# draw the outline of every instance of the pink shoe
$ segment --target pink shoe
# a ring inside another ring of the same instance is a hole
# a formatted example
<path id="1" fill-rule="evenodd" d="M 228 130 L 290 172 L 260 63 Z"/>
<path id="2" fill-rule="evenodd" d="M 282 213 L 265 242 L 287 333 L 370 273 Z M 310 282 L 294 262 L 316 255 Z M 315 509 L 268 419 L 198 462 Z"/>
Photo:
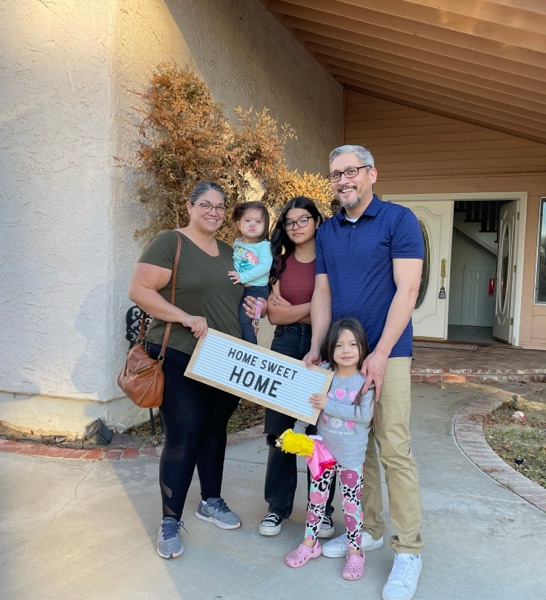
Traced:
<path id="1" fill-rule="evenodd" d="M 365 572 L 365 557 L 363 554 L 359 555 L 355 554 L 348 554 L 347 556 L 345 565 L 342 574 L 342 578 L 346 580 L 357 580 L 362 578 Z"/>
<path id="2" fill-rule="evenodd" d="M 285 562 L 289 567 L 296 568 L 300 567 L 307 563 L 311 558 L 316 558 L 321 555 L 322 551 L 321 545 L 316 541 L 314 546 L 310 548 L 304 544 L 300 544 L 297 549 L 289 553 L 285 558 Z"/>

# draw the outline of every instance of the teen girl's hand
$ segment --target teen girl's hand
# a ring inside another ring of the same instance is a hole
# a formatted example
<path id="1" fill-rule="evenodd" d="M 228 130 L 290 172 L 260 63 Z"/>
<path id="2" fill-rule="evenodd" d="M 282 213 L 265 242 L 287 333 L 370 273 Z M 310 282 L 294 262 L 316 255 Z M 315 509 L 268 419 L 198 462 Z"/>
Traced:
<path id="1" fill-rule="evenodd" d="M 271 294 L 269 297 L 269 302 L 274 306 L 291 306 L 292 304 L 281 296 L 282 295 Z"/>
<path id="2" fill-rule="evenodd" d="M 322 358 L 320 352 L 316 350 L 311 349 L 302 359 L 306 366 L 310 369 L 313 365 L 320 366 L 322 362 Z"/>
<path id="3" fill-rule="evenodd" d="M 205 317 L 189 315 L 186 313 L 181 322 L 183 326 L 189 328 L 193 334 L 196 339 L 200 339 L 206 335 L 208 329 L 208 325 Z"/>
<path id="4" fill-rule="evenodd" d="M 309 403 L 314 407 L 312 408 L 317 408 L 323 411 L 328 401 L 328 397 L 327 396 L 323 394 L 318 394 L 316 393 L 311 395 L 309 399 Z"/>
<path id="5" fill-rule="evenodd" d="M 240 274 L 236 271 L 228 271 L 228 275 L 235 286 L 235 284 L 239 284 L 241 283 Z"/>

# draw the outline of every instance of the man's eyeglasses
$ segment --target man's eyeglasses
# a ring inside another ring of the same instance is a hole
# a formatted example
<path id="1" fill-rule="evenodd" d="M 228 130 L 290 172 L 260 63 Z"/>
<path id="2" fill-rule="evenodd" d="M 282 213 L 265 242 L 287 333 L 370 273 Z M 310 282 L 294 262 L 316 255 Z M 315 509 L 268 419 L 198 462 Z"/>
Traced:
<path id="1" fill-rule="evenodd" d="M 328 174 L 326 178 L 332 183 L 340 181 L 342 175 L 349 179 L 357 176 L 361 168 L 370 169 L 374 167 L 367 165 L 357 167 L 350 167 L 341 172 L 336 171 Z"/>
<path id="2" fill-rule="evenodd" d="M 191 204 L 198 205 L 204 213 L 210 213 L 214 208 L 220 217 L 225 214 L 227 209 L 226 205 L 214 205 L 209 202 L 202 202 L 196 201 Z"/>
<path id="3" fill-rule="evenodd" d="M 303 216 L 294 221 L 285 221 L 283 224 L 284 229 L 288 231 L 293 229 L 297 225 L 299 229 L 307 227 L 308 222 L 313 218 L 310 216 Z"/>

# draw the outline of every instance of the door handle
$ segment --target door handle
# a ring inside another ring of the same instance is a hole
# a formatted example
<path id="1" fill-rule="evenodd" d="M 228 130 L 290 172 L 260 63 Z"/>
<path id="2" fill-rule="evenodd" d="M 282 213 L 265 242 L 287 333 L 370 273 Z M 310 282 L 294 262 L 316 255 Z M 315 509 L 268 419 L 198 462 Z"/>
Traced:
<path id="1" fill-rule="evenodd" d="M 443 258 L 441 262 L 441 285 L 439 293 L 439 299 L 445 299 L 446 297 L 446 291 L 444 286 L 445 278 L 446 280 L 447 268 L 447 259 Z"/>
<path id="2" fill-rule="evenodd" d="M 441 276 L 442 280 L 445 280 L 447 275 L 447 259 L 443 258 L 441 262 Z"/>

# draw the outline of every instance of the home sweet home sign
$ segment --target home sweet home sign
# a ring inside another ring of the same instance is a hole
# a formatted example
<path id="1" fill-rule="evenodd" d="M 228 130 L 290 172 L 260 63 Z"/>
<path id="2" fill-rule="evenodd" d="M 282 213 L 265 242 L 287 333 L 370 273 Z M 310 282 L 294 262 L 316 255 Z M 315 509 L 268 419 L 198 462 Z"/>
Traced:
<path id="1" fill-rule="evenodd" d="M 205 337 L 199 340 L 185 373 L 189 377 L 264 406 L 313 424 L 317 421 L 320 410 L 312 408 L 307 399 L 313 393 L 327 394 L 334 372 L 314 366 L 310 369 L 302 362 L 222 333 L 210 328 Z"/>

